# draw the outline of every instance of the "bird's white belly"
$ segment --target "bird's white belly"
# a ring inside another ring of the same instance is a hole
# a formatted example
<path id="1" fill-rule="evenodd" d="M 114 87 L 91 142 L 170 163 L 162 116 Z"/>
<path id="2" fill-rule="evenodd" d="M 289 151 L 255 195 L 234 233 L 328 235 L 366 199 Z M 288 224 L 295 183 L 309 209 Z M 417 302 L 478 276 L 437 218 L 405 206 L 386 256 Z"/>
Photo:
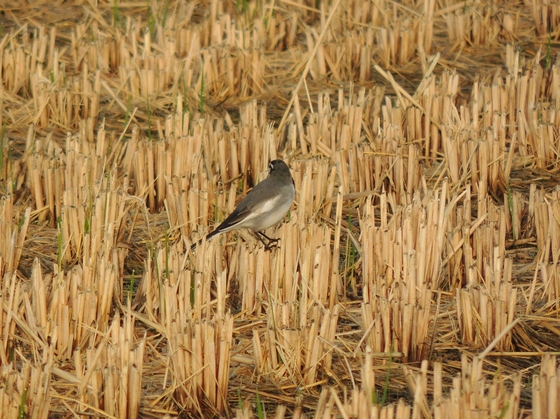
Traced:
<path id="1" fill-rule="evenodd" d="M 243 227 L 258 231 L 262 231 L 265 230 L 281 221 L 291 206 L 293 200 L 289 200 L 289 201 L 277 206 L 277 207 L 254 218 L 243 223 Z"/>

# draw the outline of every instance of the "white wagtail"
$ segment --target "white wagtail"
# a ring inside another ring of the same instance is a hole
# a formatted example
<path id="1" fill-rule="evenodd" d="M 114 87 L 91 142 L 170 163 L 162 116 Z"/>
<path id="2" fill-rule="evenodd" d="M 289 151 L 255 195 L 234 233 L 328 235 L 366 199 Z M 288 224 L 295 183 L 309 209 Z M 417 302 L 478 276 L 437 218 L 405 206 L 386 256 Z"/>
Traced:
<path id="1" fill-rule="evenodd" d="M 276 244 L 279 239 L 274 239 L 265 235 L 263 231 L 281 221 L 289 209 L 293 201 L 295 193 L 294 181 L 290 173 L 290 169 L 284 161 L 279 159 L 269 162 L 269 174 L 267 178 L 256 185 L 238 205 L 232 213 L 215 229 L 206 236 L 207 241 L 219 234 L 230 231 L 245 228 L 252 230 L 256 236 L 264 245 L 266 250 L 271 250 L 271 244 Z M 191 246 L 192 251 L 203 241 L 201 240 Z M 264 238 L 269 242 L 265 244 Z"/>

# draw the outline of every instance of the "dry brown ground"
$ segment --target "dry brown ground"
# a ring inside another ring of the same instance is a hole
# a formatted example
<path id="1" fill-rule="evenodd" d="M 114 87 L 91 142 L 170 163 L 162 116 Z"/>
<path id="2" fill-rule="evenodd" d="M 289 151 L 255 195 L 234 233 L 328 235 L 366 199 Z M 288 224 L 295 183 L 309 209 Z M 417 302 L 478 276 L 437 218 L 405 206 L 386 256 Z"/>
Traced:
<path id="1" fill-rule="evenodd" d="M 556 1 L 413 1 L 363 0 L 304 2 L 299 0 L 225 1 L 3 1 L 0 5 L 0 304 L 0 417 L 277 417 L 410 418 L 558 417 L 560 325 L 560 55 L 560 4 Z M 281 239 L 279 248 L 269 252 L 247 232 L 229 233 L 191 252 L 188 247 L 224 217 L 264 174 L 269 160 L 279 157 L 290 163 L 297 188 L 296 200 L 285 222 L 270 232 Z"/>

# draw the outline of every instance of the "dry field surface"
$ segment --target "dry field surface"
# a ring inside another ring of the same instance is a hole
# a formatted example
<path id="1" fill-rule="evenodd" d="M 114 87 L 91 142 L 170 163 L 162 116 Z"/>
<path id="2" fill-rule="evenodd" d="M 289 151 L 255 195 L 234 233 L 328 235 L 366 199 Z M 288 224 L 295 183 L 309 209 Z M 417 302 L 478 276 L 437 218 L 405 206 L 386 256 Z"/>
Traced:
<path id="1" fill-rule="evenodd" d="M 141 0 L 0 0 L 0 418 L 312 417 L 317 418 L 560 418 L 560 175 L 560 2 L 556 0 L 329 0 Z M 281 158 L 290 164 L 296 187 L 296 199 L 284 221 L 266 232 L 280 239 L 279 247 L 269 251 L 247 231 L 226 233 L 192 251 L 189 246 L 218 224 L 265 174 L 270 159 Z"/>

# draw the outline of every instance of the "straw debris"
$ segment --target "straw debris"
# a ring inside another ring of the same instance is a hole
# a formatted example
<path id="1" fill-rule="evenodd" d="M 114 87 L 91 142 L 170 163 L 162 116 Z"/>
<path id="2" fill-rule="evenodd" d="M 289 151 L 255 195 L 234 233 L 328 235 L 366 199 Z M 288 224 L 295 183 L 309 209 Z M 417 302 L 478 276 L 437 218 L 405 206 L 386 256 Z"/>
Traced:
<path id="1" fill-rule="evenodd" d="M 298 0 L 232 2 L 212 1 L 123 2 L 102 0 L 95 2 L 3 2 L 0 17 L 0 409 L 7 417 L 274 417 L 414 418 L 453 417 L 558 417 L 560 325 L 560 67 L 557 52 L 560 7 L 553 2 L 426 2 L 346 1 L 306 3 Z M 223 220 L 250 189 L 265 177 L 268 162 L 279 157 L 290 163 L 297 194 L 288 217 L 273 230 L 281 245 L 270 253 L 246 231 L 225 234 L 191 252 L 190 245 Z"/>

